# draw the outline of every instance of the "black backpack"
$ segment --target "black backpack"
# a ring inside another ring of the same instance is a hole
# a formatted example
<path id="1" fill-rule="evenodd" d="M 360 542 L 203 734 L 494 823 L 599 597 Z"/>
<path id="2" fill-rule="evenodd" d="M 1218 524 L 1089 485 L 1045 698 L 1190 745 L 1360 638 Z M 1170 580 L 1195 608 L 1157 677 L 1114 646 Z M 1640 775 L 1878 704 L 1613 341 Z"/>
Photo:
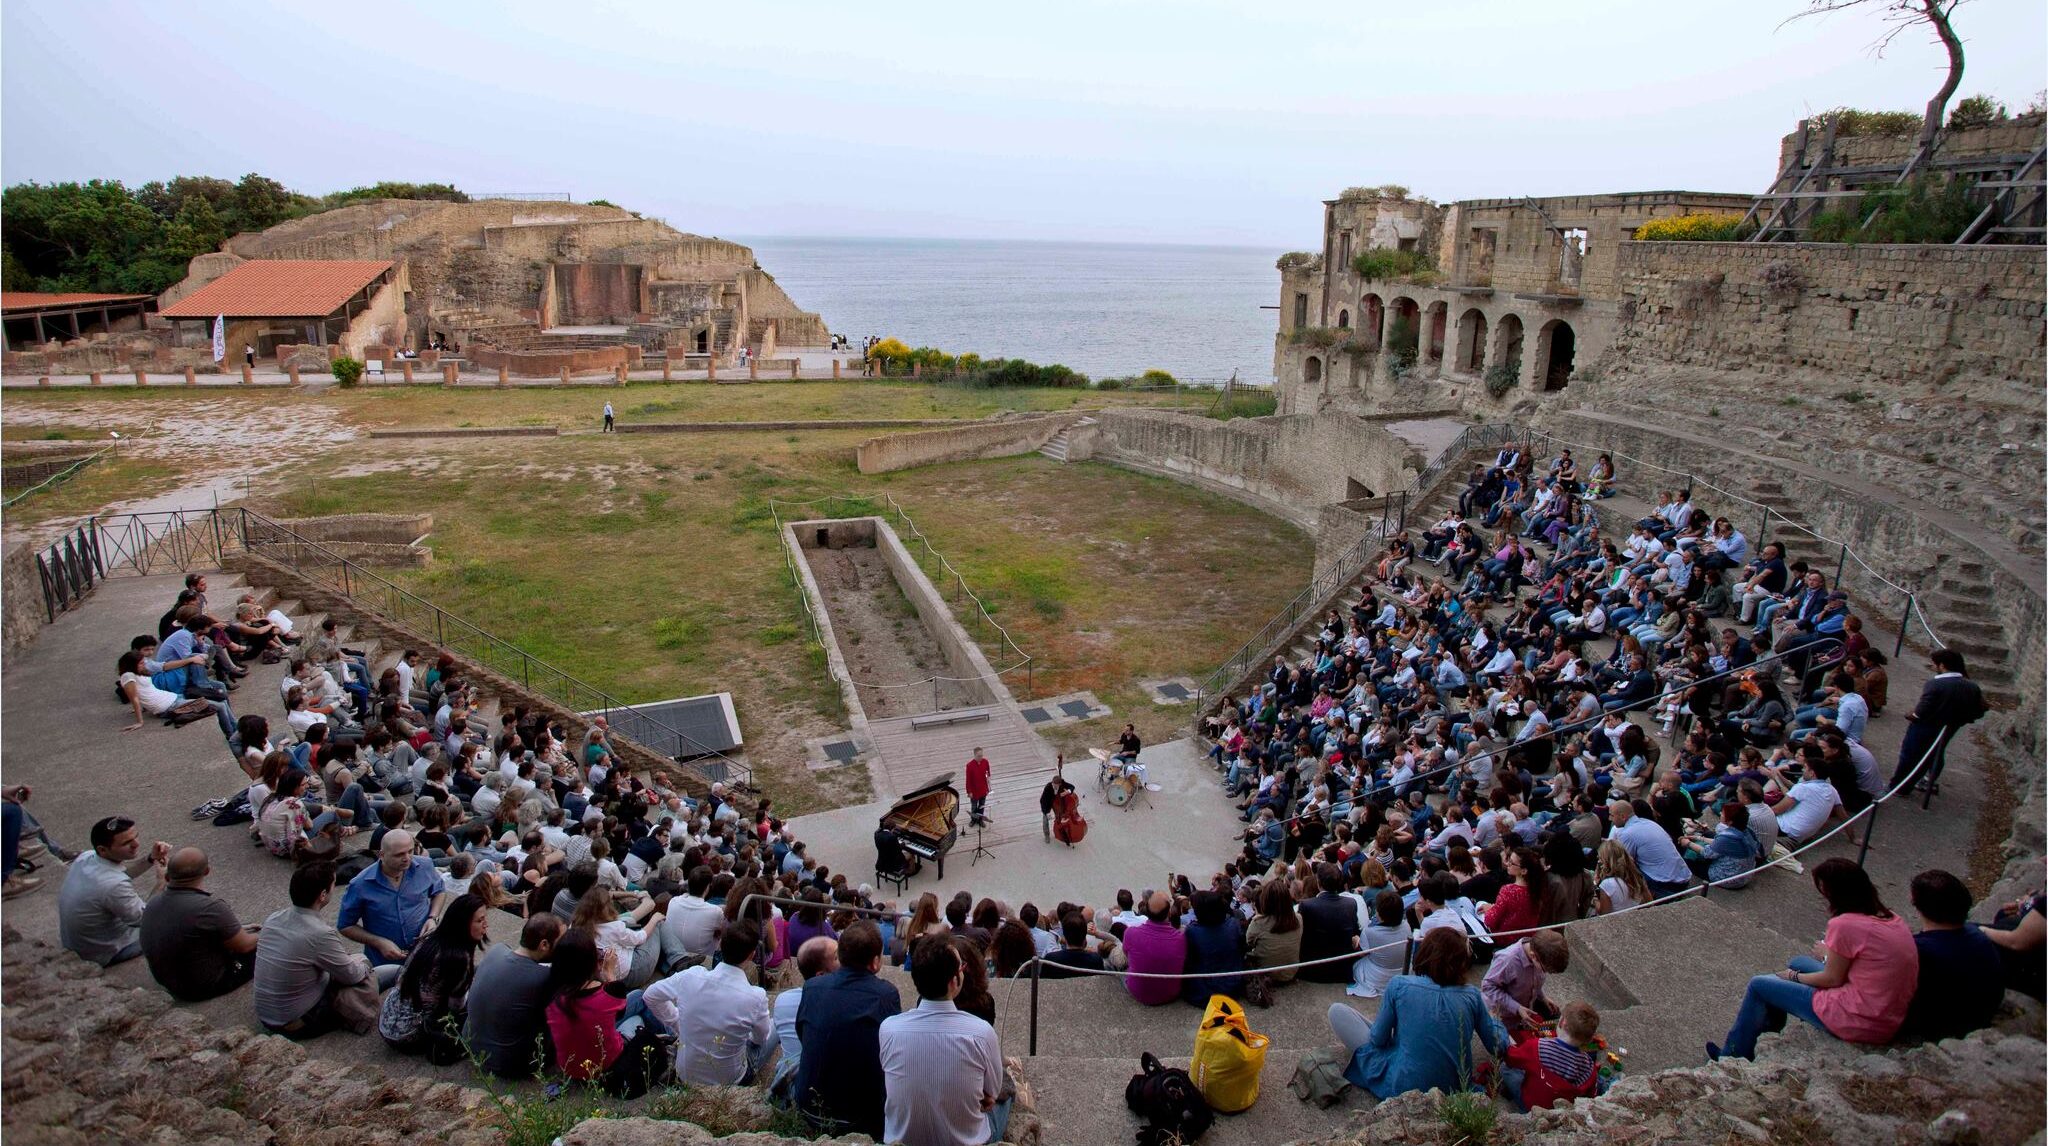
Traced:
<path id="1" fill-rule="evenodd" d="M 1202 1137 L 1215 1121 L 1215 1115 L 1185 1069 L 1164 1068 L 1155 1055 L 1146 1051 L 1141 1057 L 1141 1073 L 1133 1076 L 1127 1085 L 1125 1096 L 1128 1107 L 1149 1124 L 1137 1134 L 1137 1141 L 1143 1146 L 1193 1143 Z"/>

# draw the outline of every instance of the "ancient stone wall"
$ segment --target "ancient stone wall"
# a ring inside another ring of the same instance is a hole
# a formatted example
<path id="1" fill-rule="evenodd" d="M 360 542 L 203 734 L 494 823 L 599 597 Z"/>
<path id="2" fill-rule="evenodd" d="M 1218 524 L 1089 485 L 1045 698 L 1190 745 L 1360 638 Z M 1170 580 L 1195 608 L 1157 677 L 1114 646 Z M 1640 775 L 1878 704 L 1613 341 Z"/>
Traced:
<path id="1" fill-rule="evenodd" d="M 0 565 L 0 621 L 4 621 L 4 631 L 0 631 L 0 651 L 12 653 L 28 646 L 48 621 L 40 576 L 37 568 L 35 547 L 23 541 L 7 547 L 4 556 L 4 565 Z"/>
<path id="2" fill-rule="evenodd" d="M 338 341 L 343 354 L 360 359 L 366 347 L 402 342 L 406 333 L 407 319 L 404 302 L 408 286 L 403 270 L 393 281 L 381 285 L 372 295 L 365 309 L 357 314 Z"/>
<path id="3" fill-rule="evenodd" d="M 1863 375 L 1878 386 L 1930 377 L 1979 375 L 2037 386 L 2043 374 L 2044 256 L 2039 247 L 1655 242 L 1624 244 L 1621 258 L 1622 324 L 1616 366 L 1642 359 L 1723 367 L 1816 367 L 1840 379 Z"/>
<path id="4" fill-rule="evenodd" d="M 1936 152 L 1940 159 L 1987 155 L 2025 155 L 2042 146 L 2044 124 L 2048 124 L 2048 115 L 2033 112 L 1981 127 L 1943 133 Z M 1867 135 L 1837 137 L 1833 162 L 1840 167 L 1904 163 L 1917 147 L 1917 131 L 1901 135 Z M 1797 129 L 1781 138 L 1778 169 L 1782 171 L 1792 162 L 1798 136 Z M 1823 130 L 1817 123 L 1809 138 L 1807 167 L 1818 160 Z"/>
<path id="5" fill-rule="evenodd" d="M 1035 452 L 1077 419 L 1078 415 L 1058 415 L 1050 417 L 1011 420 L 871 438 L 859 443 L 855 456 L 860 473 L 882 473 L 944 462 L 1012 456 Z"/>
<path id="6" fill-rule="evenodd" d="M 1093 457 L 1132 469 L 1180 480 L 1239 500 L 1313 530 L 1317 511 L 1324 504 L 1406 487 L 1425 462 L 1411 445 L 1372 421 L 1346 416 L 1295 415 L 1221 421 L 1189 414 L 1131 409 L 1102 411 Z"/>
<path id="7" fill-rule="evenodd" d="M 471 345 L 465 352 L 470 362 L 484 371 L 496 371 L 502 368 L 515 376 L 538 377 L 558 377 L 565 368 L 572 374 L 615 371 L 628 363 L 628 348 L 622 346 L 563 351 L 527 350 L 505 350 Z"/>

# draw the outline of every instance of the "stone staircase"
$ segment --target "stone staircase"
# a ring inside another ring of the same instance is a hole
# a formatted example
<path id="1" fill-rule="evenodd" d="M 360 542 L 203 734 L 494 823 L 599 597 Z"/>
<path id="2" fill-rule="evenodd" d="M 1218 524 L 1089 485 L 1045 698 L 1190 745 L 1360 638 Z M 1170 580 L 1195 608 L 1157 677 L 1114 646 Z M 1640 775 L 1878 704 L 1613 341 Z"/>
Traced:
<path id="1" fill-rule="evenodd" d="M 1097 425 L 1099 420 L 1092 417 L 1083 417 L 1056 433 L 1038 453 L 1057 462 L 1066 463 L 1069 459 L 1070 431 Z"/>

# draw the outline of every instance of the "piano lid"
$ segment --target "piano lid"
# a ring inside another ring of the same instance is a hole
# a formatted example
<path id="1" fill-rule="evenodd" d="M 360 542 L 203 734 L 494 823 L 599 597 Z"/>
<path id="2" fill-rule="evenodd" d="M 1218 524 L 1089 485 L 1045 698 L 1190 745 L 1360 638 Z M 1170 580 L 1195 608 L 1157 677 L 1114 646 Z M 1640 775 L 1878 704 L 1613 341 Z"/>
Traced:
<path id="1" fill-rule="evenodd" d="M 917 798 L 943 791 L 952 792 L 957 798 L 958 792 L 952 783 L 955 773 L 947 772 L 941 774 L 931 781 L 899 798 L 898 803 L 905 803 Z"/>

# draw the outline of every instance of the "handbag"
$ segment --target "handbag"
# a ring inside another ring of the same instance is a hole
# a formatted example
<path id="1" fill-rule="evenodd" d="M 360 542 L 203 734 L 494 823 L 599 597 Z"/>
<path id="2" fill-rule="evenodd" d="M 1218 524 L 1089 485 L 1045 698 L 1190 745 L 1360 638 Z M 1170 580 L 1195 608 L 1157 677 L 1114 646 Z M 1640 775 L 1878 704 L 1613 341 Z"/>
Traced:
<path id="1" fill-rule="evenodd" d="M 1229 996 L 1211 995 L 1196 1036 L 1190 1073 L 1203 1097 L 1213 1109 L 1232 1114 L 1249 1108 L 1256 1102 L 1269 1039 L 1250 1030 L 1243 1008 Z"/>

